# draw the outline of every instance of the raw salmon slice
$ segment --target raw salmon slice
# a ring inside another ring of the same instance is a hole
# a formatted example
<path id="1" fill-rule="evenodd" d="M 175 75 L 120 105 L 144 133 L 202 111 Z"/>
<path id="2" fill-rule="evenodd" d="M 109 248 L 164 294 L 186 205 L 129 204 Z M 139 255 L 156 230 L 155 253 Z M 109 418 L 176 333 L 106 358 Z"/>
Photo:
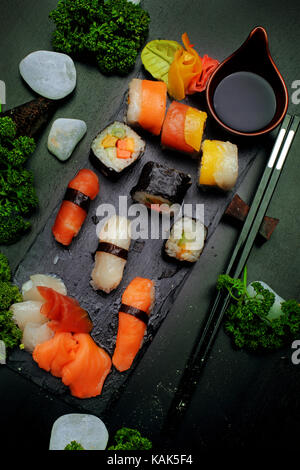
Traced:
<path id="1" fill-rule="evenodd" d="M 52 289 L 46 287 L 38 286 L 37 288 L 39 292 L 46 301 L 41 308 L 41 313 L 46 316 L 50 320 L 48 325 L 53 331 L 60 332 L 87 333 L 91 331 L 93 326 L 91 321 L 88 316 L 88 313 L 82 308 L 76 300 L 64 295 L 60 294 Z"/>
<path id="2" fill-rule="evenodd" d="M 89 398 L 101 394 L 104 382 L 111 369 L 111 361 L 110 357 L 102 348 L 98 347 L 90 335 L 81 333 L 73 335 L 73 338 L 77 341 L 78 345 L 75 359 L 64 366 L 62 370 L 62 380 L 64 384 L 70 387 L 71 394 L 79 398 Z"/>
<path id="3" fill-rule="evenodd" d="M 68 363 L 75 359 L 77 348 L 78 350 L 78 344 L 71 333 L 63 332 L 55 333 L 53 338 L 36 346 L 33 352 L 33 359 L 38 363 L 39 367 L 51 373 L 57 377 L 62 377 L 62 368 Z"/>
<path id="4" fill-rule="evenodd" d="M 141 107 L 139 119 L 139 124 L 145 129 L 156 135 L 160 134 L 165 115 L 166 107 L 166 101 L 167 87 L 165 83 L 161 81 L 142 80 L 142 83 L 141 87 L 142 91 L 141 102 Z"/>

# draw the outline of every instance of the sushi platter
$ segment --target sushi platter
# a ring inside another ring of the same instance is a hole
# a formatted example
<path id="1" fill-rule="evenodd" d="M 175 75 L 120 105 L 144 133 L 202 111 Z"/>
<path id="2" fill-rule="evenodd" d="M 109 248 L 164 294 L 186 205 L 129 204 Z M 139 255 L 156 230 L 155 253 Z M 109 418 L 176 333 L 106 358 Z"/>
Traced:
<path id="1" fill-rule="evenodd" d="M 39 24 L 34 41 L 28 37 L 20 52 L 13 54 L 9 64 L 16 92 L 7 84 L 7 103 L 0 118 L 14 120 L 20 134 L 36 140 L 37 146 L 27 165 L 33 173 L 39 205 L 31 217 L 32 228 L 17 241 L 0 249 L 11 262 L 14 283 L 23 295 L 10 305 L 13 320 L 22 332 L 22 346 L 9 349 L 5 367 L 37 388 L 40 394 L 60 403 L 63 407 L 104 418 L 117 430 L 117 421 L 133 423 L 134 418 L 140 428 L 151 429 L 157 442 L 181 376 L 210 306 L 218 276 L 223 271 L 236 242 L 236 228 L 222 224 L 226 209 L 241 196 L 250 204 L 243 203 L 251 215 L 251 197 L 255 191 L 287 110 L 286 86 L 275 65 L 282 101 L 261 128 L 275 117 L 279 122 L 265 135 L 245 138 L 238 123 L 234 132 L 228 131 L 229 121 L 222 126 L 210 111 L 209 88 L 232 52 L 247 49 L 251 37 L 258 38 L 264 28 L 246 28 L 243 33 L 227 36 L 228 44 L 213 44 L 208 29 L 202 36 L 190 12 L 181 26 L 182 2 L 174 1 L 174 11 L 167 20 L 169 31 L 163 34 L 162 12 L 166 13 L 166 4 L 157 9 L 146 0 L 141 5 L 150 12 L 151 26 L 143 51 L 127 76 L 105 75 L 83 59 L 67 60 L 68 78 L 63 78 L 66 89 L 63 96 L 48 97 L 43 88 L 35 89 L 30 69 L 36 65 L 34 54 L 53 50 L 48 15 L 58 2 L 53 1 L 31 16 Z M 204 373 L 203 386 L 191 403 L 191 413 L 197 415 L 198 397 L 212 405 L 212 387 L 234 374 L 239 370 L 238 359 L 246 368 L 249 361 L 252 376 L 264 360 L 263 371 L 273 363 L 271 357 L 242 356 L 231 346 L 227 336 L 221 331 L 215 347 L 226 351 L 218 360 L 215 349 Z M 169 70 L 169 82 L 151 69 L 152 51 L 165 36 L 174 58 Z M 280 247 L 281 225 L 276 217 L 286 222 L 284 207 L 274 192 L 273 216 L 276 228 L 271 240 L 266 235 L 265 251 L 272 257 L 272 243 Z M 184 89 L 179 84 L 180 52 L 193 56 L 194 76 Z M 145 393 L 138 406 L 146 406 L 147 395 L 153 409 L 136 416 L 138 405 L 134 400 L 135 386 Z M 259 247 L 253 247 L 254 258 L 264 276 L 271 262 L 269 257 L 265 268 L 261 265 Z M 67 142 L 62 152 L 60 145 L 62 128 L 75 138 L 74 143 Z M 297 297 L 295 280 L 280 295 L 286 298 Z M 185 447 L 184 428 L 195 428 L 190 414 L 179 431 Z M 207 67 L 207 83 L 200 79 L 202 71 L 197 51 L 202 49 L 202 65 Z M 243 371 L 241 383 L 231 380 L 241 394 L 247 378 Z M 248 277 L 256 281 L 255 271 L 249 264 Z M 281 256 L 293 261 L 288 247 Z M 199 405 L 207 424 L 209 417 L 203 406 Z M 277 365 L 280 361 L 280 350 L 273 355 Z M 291 169 L 295 164 L 295 149 L 291 154 Z M 48 57 L 41 55 L 39 64 L 47 63 Z M 224 400 L 218 387 L 215 399 Z M 38 121 L 32 109 L 44 116 Z M 182 37 L 183 47 L 174 42 Z M 295 146 L 299 139 L 297 122 Z M 169 339 L 167 330 L 175 327 Z"/>
<path id="2" fill-rule="evenodd" d="M 44 228 L 38 236 L 15 274 L 16 281 L 20 286 L 29 279 L 30 275 L 39 271 L 39 267 L 43 264 L 43 274 L 54 273 L 65 282 L 67 289 L 89 313 L 94 325 L 92 335 L 96 342 L 112 354 L 114 350 L 117 327 L 117 322 L 120 300 L 120 295 L 133 277 L 139 276 L 155 280 L 156 296 L 154 309 L 150 317 L 143 348 L 147 348 L 161 323 L 168 313 L 182 284 L 191 271 L 191 266 L 181 266 L 163 257 L 163 239 L 133 240 L 126 265 L 121 285 L 109 294 L 96 292 L 89 283 L 94 263 L 93 257 L 98 245 L 95 223 L 92 216 L 96 215 L 97 200 L 91 202 L 89 216 L 79 237 L 75 238 L 70 248 L 59 247 L 51 232 L 59 207 L 55 208 Z M 196 201 L 205 207 L 205 225 L 208 231 L 207 238 L 212 234 L 231 199 L 232 195 L 225 195 L 207 193 L 201 194 L 195 182 L 197 175 L 197 162 L 189 160 L 181 161 L 171 150 L 163 152 L 158 141 L 145 137 L 146 148 L 141 160 L 125 175 L 112 183 L 109 179 L 99 176 L 100 184 L 100 202 L 111 203 L 118 207 L 120 194 L 126 199 L 129 207 L 132 203 L 129 191 L 137 185 L 141 185 L 138 180 L 143 163 L 147 166 L 151 161 L 180 169 L 185 173 L 192 173 L 194 166 L 194 184 L 190 186 L 184 199 L 186 203 L 192 203 Z M 103 412 L 126 380 L 132 370 L 120 374 L 116 370 L 108 376 L 101 396 L 82 400 L 72 397 L 60 380 L 39 369 L 32 359 L 31 355 L 23 351 L 15 350 L 10 358 L 10 366 L 17 370 L 21 367 L 23 374 L 40 385 L 44 384 L 47 388 L 65 400 L 91 412 Z M 239 171 L 240 182 L 254 157 L 253 152 L 245 150 Z M 109 121 L 121 121 L 126 113 L 126 101 L 122 98 L 119 107 Z M 93 168 L 88 155 L 83 168 Z M 154 187 L 156 178 L 149 180 Z M 43 256 L 46 251 L 47 259 Z"/>

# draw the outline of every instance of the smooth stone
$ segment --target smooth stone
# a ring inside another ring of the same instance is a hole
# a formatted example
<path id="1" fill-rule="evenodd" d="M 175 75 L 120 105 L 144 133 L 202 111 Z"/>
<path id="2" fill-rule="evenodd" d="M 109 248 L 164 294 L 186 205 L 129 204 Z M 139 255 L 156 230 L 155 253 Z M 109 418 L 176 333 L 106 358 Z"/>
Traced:
<path id="1" fill-rule="evenodd" d="M 57 100 L 65 97 L 73 91 L 76 85 L 76 70 L 73 60 L 66 54 L 49 51 L 36 51 L 26 56 L 20 63 L 19 66 L 20 74 L 28 85 L 37 93 L 46 98 Z"/>
<path id="2" fill-rule="evenodd" d="M 262 281 L 253 281 L 252 283 L 248 285 L 247 290 L 250 296 L 250 297 L 254 297 L 256 294 L 256 292 L 252 286 L 253 282 L 258 282 L 261 284 L 264 289 L 268 290 L 274 294 L 275 296 L 274 302 L 267 316 L 267 318 L 271 320 L 272 319 L 278 318 L 282 313 L 281 307 L 281 303 L 285 300 L 277 294 L 269 285 Z M 262 298 L 262 296 L 258 295 L 258 298 Z"/>
<path id="3" fill-rule="evenodd" d="M 72 414 L 67 414 L 60 417 L 54 422 L 51 433 L 49 449 L 52 450 L 64 450 L 67 444 L 69 444 L 72 440 L 82 445 L 85 450 L 105 450 L 108 440 L 108 431 L 101 419 L 93 415 L 88 414 L 70 413 Z"/>
<path id="4" fill-rule="evenodd" d="M 0 364 L 6 364 L 6 346 L 4 342 L 5 341 L 0 340 Z"/>
<path id="5" fill-rule="evenodd" d="M 75 119 L 60 118 L 55 120 L 50 130 L 48 138 L 48 148 L 50 152 L 56 156 L 59 160 L 64 161 L 68 159 L 71 155 L 74 149 L 78 143 L 83 137 L 87 131 L 87 127 L 85 122 L 81 120 Z"/>

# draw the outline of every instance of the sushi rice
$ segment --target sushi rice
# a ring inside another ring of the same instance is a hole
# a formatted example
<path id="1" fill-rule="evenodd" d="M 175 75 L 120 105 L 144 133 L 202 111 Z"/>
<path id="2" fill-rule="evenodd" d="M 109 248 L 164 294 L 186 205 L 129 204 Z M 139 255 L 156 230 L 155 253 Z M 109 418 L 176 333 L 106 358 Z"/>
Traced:
<path id="1" fill-rule="evenodd" d="M 91 148 L 93 156 L 93 162 L 98 164 L 101 170 L 106 176 L 111 173 L 119 174 L 134 163 L 141 156 L 145 149 L 145 143 L 138 134 L 127 125 L 121 122 L 115 121 L 98 134 L 92 143 Z M 122 139 L 127 138 L 132 138 L 134 141 L 134 150 L 131 154 L 130 158 L 117 158 L 117 148 L 113 146 L 105 148 L 103 144 L 104 140 L 107 136 L 111 136 Z"/>
<path id="2" fill-rule="evenodd" d="M 134 126 L 138 125 L 138 120 L 140 115 L 142 98 L 142 80 L 138 79 L 132 79 L 129 86 L 128 100 L 127 121 L 129 125 Z"/>
<path id="3" fill-rule="evenodd" d="M 165 244 L 165 252 L 169 257 L 178 259 L 179 261 L 196 262 L 199 258 L 203 250 L 207 231 L 206 227 L 198 220 L 194 218 L 183 216 L 174 223 L 171 229 L 169 237 Z"/>

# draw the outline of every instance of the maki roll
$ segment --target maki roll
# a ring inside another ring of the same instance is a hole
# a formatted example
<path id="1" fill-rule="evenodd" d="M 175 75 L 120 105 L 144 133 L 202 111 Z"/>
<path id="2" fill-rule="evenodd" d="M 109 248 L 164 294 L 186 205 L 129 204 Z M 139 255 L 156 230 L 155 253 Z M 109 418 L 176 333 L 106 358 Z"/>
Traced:
<path id="1" fill-rule="evenodd" d="M 90 283 L 95 290 L 101 290 L 107 293 L 109 293 L 119 285 L 122 279 L 125 266 L 127 261 L 128 253 L 131 241 L 131 227 L 130 222 L 126 217 L 120 216 L 113 216 L 105 224 L 100 233 L 98 248 L 97 248 L 95 256 L 95 264 L 91 276 L 92 279 Z"/>
<path id="2" fill-rule="evenodd" d="M 202 157 L 199 169 L 199 185 L 209 187 L 216 187 L 222 190 L 227 191 L 231 190 L 235 185 L 238 177 L 238 149 L 236 145 L 229 142 L 225 142 L 216 140 L 204 140 L 202 147 Z"/>
<path id="3" fill-rule="evenodd" d="M 177 220 L 176 220 L 171 229 L 169 237 L 165 244 L 164 249 L 167 256 L 171 258 L 176 258 L 177 260 L 192 263 L 196 262 L 199 258 L 203 250 L 205 241 L 207 234 L 207 228 L 197 219 L 185 216 L 184 216 Z"/>
<path id="4" fill-rule="evenodd" d="M 91 145 L 91 151 L 90 155 L 91 161 L 95 167 L 99 169 L 104 175 L 116 179 L 127 169 L 141 157 L 145 148 L 145 143 L 135 131 L 125 124 L 121 122 L 115 121 L 96 136 Z"/>
<path id="5" fill-rule="evenodd" d="M 152 209 L 162 212 L 167 212 L 172 213 L 172 204 L 181 204 L 186 193 L 192 183 L 191 176 L 175 169 L 169 168 L 161 164 L 149 161 L 145 164 L 143 168 L 138 182 L 136 186 L 131 189 L 131 196 L 136 202 L 141 203 Z"/>
<path id="6" fill-rule="evenodd" d="M 179 151 L 193 156 L 197 156 L 200 150 L 207 114 L 194 108 L 179 102 L 173 101 L 169 108 L 163 125 L 161 137 L 161 145 L 164 147 Z"/>
<path id="7" fill-rule="evenodd" d="M 56 241 L 66 246 L 70 245 L 73 239 L 79 232 L 86 218 L 91 200 L 95 199 L 99 191 L 99 181 L 97 175 L 92 171 L 88 169 L 81 169 L 73 179 L 69 182 L 63 201 L 61 205 L 52 229 L 52 232 Z"/>
<path id="8" fill-rule="evenodd" d="M 167 86 L 164 82 L 160 81 L 143 80 L 139 79 L 134 79 L 130 82 L 128 98 L 127 123 L 133 126 L 138 126 L 155 135 L 159 135 L 165 118 L 167 94 Z"/>

